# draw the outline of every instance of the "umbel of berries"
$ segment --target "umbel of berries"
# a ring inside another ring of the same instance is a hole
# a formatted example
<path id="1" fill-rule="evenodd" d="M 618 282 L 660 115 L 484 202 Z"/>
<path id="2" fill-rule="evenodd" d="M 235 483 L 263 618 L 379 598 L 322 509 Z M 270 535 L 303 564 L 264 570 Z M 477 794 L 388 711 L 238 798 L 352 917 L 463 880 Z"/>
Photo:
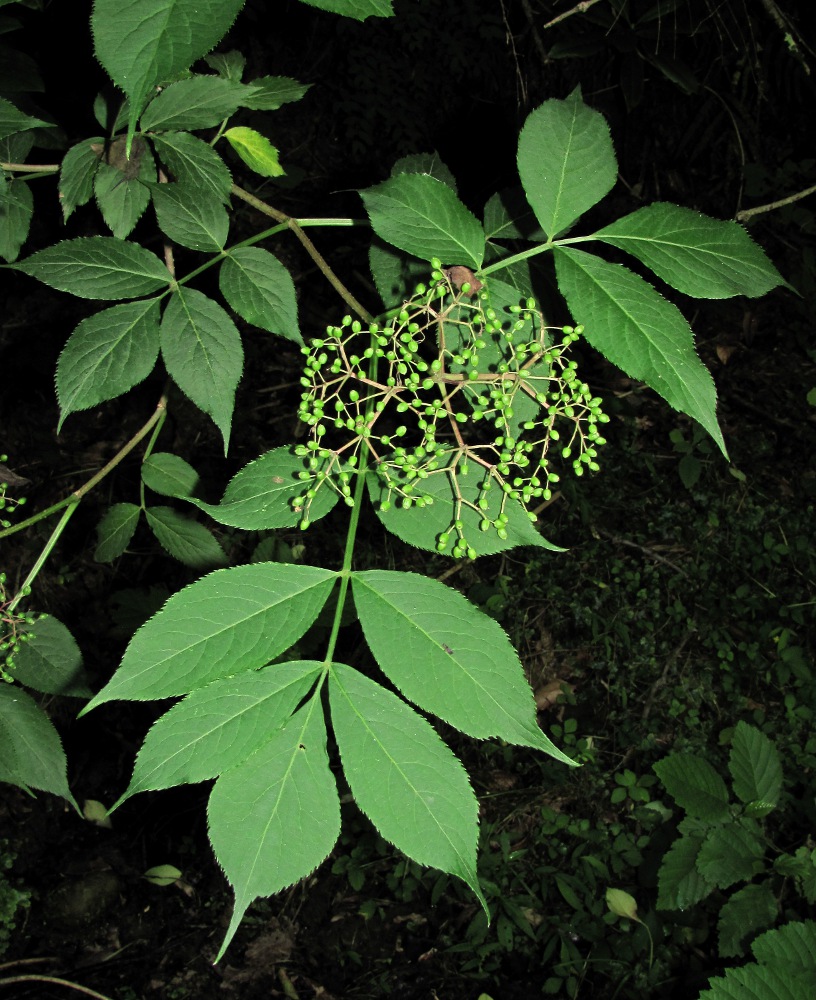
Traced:
<path id="1" fill-rule="evenodd" d="M 428 489 L 435 476 L 446 478 L 452 500 L 450 526 L 437 537 L 437 549 L 457 557 L 477 555 L 465 535 L 464 510 L 478 513 L 478 530 L 507 538 L 508 504 L 516 501 L 534 521 L 530 506 L 549 497 L 560 476 L 556 467 L 567 465 L 578 475 L 598 469 L 597 448 L 605 442 L 599 427 L 609 419 L 569 358 L 569 348 L 581 335 L 582 327 L 548 327 L 531 297 L 500 312 L 492 307 L 489 283 L 461 281 L 464 268 L 445 269 L 434 260 L 429 283 L 418 285 L 410 299 L 368 326 L 347 316 L 304 350 L 305 360 L 299 418 L 309 427 L 309 440 L 295 450 L 304 460 L 303 493 L 293 501 L 304 528 L 309 525 L 309 507 L 321 488 L 335 490 L 352 506 L 352 476 L 373 464 L 383 486 L 381 509 L 422 507 L 434 503 L 440 491 Z"/>

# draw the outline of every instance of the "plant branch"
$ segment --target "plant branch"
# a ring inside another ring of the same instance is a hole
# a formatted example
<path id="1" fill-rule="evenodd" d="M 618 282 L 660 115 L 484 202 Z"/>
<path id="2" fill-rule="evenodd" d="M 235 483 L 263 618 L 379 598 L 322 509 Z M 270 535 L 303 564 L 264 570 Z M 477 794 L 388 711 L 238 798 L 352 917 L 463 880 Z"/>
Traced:
<path id="1" fill-rule="evenodd" d="M 233 184 L 231 190 L 234 195 L 262 213 L 289 227 L 302 244 L 320 270 L 350 308 L 365 321 L 369 323 L 373 321 L 373 317 L 356 299 L 336 275 L 304 231 L 297 220 L 274 208 L 237 185 Z"/>
<path id="2" fill-rule="evenodd" d="M 546 30 L 551 27 L 576 14 L 584 13 L 600 1 L 598 0 L 582 0 L 573 8 L 559 15 L 544 25 L 542 30 Z"/>
<path id="3" fill-rule="evenodd" d="M 9 172 L 34 173 L 54 173 L 60 171 L 60 164 L 24 164 L 0 161 L 0 169 Z"/>
<path id="4" fill-rule="evenodd" d="M 92 489 L 116 467 L 150 431 L 159 420 L 163 422 L 166 416 L 167 390 L 165 389 L 154 412 L 148 420 L 106 465 L 77 490 L 45 510 L 19 523 L 0 531 L 0 538 L 14 534 L 35 524 L 60 510 L 70 506 L 74 506 Z"/>
<path id="5" fill-rule="evenodd" d="M 96 1000 L 111 1000 L 111 998 L 94 990 L 71 981 L 55 977 L 35 975 L 21 975 L 0 979 L 0 987 L 13 984 L 25 982 L 31 982 L 52 984 L 66 987 L 81 993 Z"/>
<path id="6" fill-rule="evenodd" d="M 735 217 L 736 221 L 741 222 L 746 220 L 754 216 L 778 209 L 794 203 L 797 201 L 816 193 L 816 185 L 813 185 L 801 191 L 776 201 L 752 208 L 739 211 Z"/>

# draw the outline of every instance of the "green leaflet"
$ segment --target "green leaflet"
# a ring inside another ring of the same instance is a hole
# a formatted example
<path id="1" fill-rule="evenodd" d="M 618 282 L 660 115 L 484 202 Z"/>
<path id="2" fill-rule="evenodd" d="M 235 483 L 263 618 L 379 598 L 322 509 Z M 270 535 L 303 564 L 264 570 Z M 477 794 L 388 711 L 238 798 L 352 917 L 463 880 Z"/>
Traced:
<path id="1" fill-rule="evenodd" d="M 569 247 L 554 247 L 558 285 L 576 321 L 584 326 L 586 339 L 611 361 L 632 377 L 644 381 L 672 406 L 699 421 L 725 453 L 725 446 L 716 418 L 716 393 L 712 378 L 694 350 L 692 331 L 678 309 L 661 296 L 651 285 L 626 268 L 608 263 L 586 252 Z"/>
<path id="2" fill-rule="evenodd" d="M 100 163 L 94 176 L 94 192 L 96 201 L 103 218 L 115 237 L 125 239 L 132 231 L 150 202 L 149 184 L 155 183 L 157 176 L 153 153 L 142 140 L 138 138 L 133 142 L 133 152 L 140 151 L 136 161 L 137 173 L 131 174 L 133 161 L 125 161 L 122 166 L 104 162 Z"/>
<path id="3" fill-rule="evenodd" d="M 142 131 L 165 131 L 192 130 L 217 126 L 236 111 L 242 105 L 246 90 L 244 85 L 217 76 L 204 75 L 192 77 L 170 84 L 149 104 L 141 116 L 140 124 Z"/>
<path id="4" fill-rule="evenodd" d="M 141 473 L 144 484 L 153 491 L 165 496 L 187 498 L 194 492 L 199 480 L 198 473 L 184 460 L 178 456 L 170 453 L 155 452 L 143 463 Z"/>
<path id="5" fill-rule="evenodd" d="M 37 128 L 41 126 L 49 126 L 49 123 L 37 118 L 25 114 L 9 101 L 4 98 L 0 97 L 0 141 L 17 133 Z"/>
<path id="6" fill-rule="evenodd" d="M 755 298 L 784 283 L 784 279 L 742 226 L 733 221 L 717 220 L 687 208 L 667 203 L 654 203 L 622 218 L 594 234 L 596 238 L 626 251 L 645 264 L 663 280 L 686 295 L 714 299 L 743 295 Z"/>
<path id="7" fill-rule="evenodd" d="M 305 468 L 303 460 L 295 455 L 292 449 L 284 446 L 274 449 L 248 464 L 235 475 L 228 485 L 221 503 L 216 505 L 189 498 L 192 503 L 222 524 L 247 530 L 260 530 L 297 525 L 303 515 L 293 508 L 291 501 L 303 493 L 303 485 L 297 477 Z M 330 489 L 322 489 L 310 507 L 310 517 L 313 522 L 324 516 L 334 507 L 340 496 Z"/>
<path id="8" fill-rule="evenodd" d="M 481 225 L 445 182 L 425 174 L 400 174 L 373 187 L 360 191 L 374 231 L 387 242 L 408 253 L 427 260 L 437 257 L 448 263 L 480 267 L 483 258 L 485 238 Z"/>
<path id="9" fill-rule="evenodd" d="M 112 300 L 135 298 L 150 294 L 168 286 L 170 277 L 164 264 L 156 255 L 136 244 L 112 237 L 82 237 L 76 239 L 66 240 L 37 252 L 14 267 L 51 286 L 83 298 Z"/>
<path id="10" fill-rule="evenodd" d="M 702 877 L 722 890 L 740 881 L 749 881 L 764 870 L 765 847 L 759 826 L 749 818 L 712 828 L 705 837 L 697 857 L 696 866 Z"/>
<path id="11" fill-rule="evenodd" d="M 214 53 L 204 57 L 204 61 L 221 77 L 241 82 L 246 64 L 246 60 L 242 53 L 236 50 L 232 50 L 228 52 Z"/>
<path id="12" fill-rule="evenodd" d="M 427 277 L 428 269 L 427 262 L 414 257 L 409 257 L 395 250 L 389 245 L 375 236 L 372 240 L 369 250 L 369 265 L 374 283 L 386 309 L 394 308 L 409 298 L 416 284 Z"/>
<path id="13" fill-rule="evenodd" d="M 607 123 L 603 116 L 583 103 L 579 90 L 575 90 L 566 100 L 548 100 L 528 116 L 519 137 L 517 161 L 519 173 L 527 198 L 547 236 L 552 239 L 567 228 L 611 190 L 617 178 L 617 164 Z"/>
<path id="14" fill-rule="evenodd" d="M 271 111 L 276 110 L 284 104 L 300 100 L 311 89 L 311 84 L 302 84 L 290 77 L 276 76 L 266 76 L 251 80 L 247 85 L 247 93 L 242 102 L 242 106 L 252 110 L 265 111 Z"/>
<path id="15" fill-rule="evenodd" d="M 431 552 L 438 551 L 438 536 L 450 528 L 453 505 L 455 497 L 453 484 L 449 476 L 442 474 L 430 476 L 423 483 L 422 491 L 434 499 L 434 503 L 421 508 L 414 506 L 408 509 L 393 504 L 386 512 L 381 509 L 381 503 L 388 492 L 375 472 L 368 471 L 367 476 L 367 488 L 378 517 L 387 530 L 408 543 Z M 466 537 L 479 556 L 490 555 L 524 545 L 536 546 L 555 552 L 567 551 L 548 541 L 537 531 L 519 502 L 508 498 L 504 508 L 509 517 L 506 527 L 507 538 L 503 541 L 494 530 L 482 532 L 478 527 L 483 517 L 494 518 L 499 514 L 502 494 L 497 489 L 490 494 L 490 507 L 479 512 L 463 504 L 459 515 Z M 461 496 L 475 504 L 478 499 L 480 478 L 474 470 L 469 479 L 459 476 L 458 485 Z M 467 486 L 472 486 L 472 495 L 468 496 Z"/>
<path id="16" fill-rule="evenodd" d="M 297 301 L 293 280 L 285 266 L 269 252 L 259 248 L 245 247 L 227 251 L 219 272 L 219 283 L 221 291 L 231 308 L 250 324 L 285 337 L 301 345 L 303 341 L 299 330 Z"/>
<path id="17" fill-rule="evenodd" d="M 749 884 L 733 894 L 722 906 L 718 921 L 718 949 L 720 957 L 742 957 L 745 953 L 744 942 L 746 938 L 766 929 L 777 920 L 780 905 L 767 885 Z M 795 969 L 802 968 L 798 964 Z"/>
<path id="18" fill-rule="evenodd" d="M 756 728 L 740 720 L 735 728 L 729 760 L 729 770 L 732 776 L 734 792 L 743 803 L 759 802 L 774 808 L 778 803 L 782 788 L 782 770 L 778 752 L 776 746 L 766 735 Z"/>
<path id="19" fill-rule="evenodd" d="M 63 797 L 79 810 L 67 784 L 67 763 L 59 737 L 53 725 L 31 697 L 17 685 L 1 684 L 0 689 L 0 779 L 26 789 L 34 788 Z"/>
<path id="20" fill-rule="evenodd" d="M 163 506 L 145 507 L 145 513 L 148 524 L 161 545 L 171 556 L 193 569 L 204 570 L 222 566 L 227 562 L 227 558 L 219 542 L 207 528 L 172 508 Z"/>
<path id="21" fill-rule="evenodd" d="M 148 95 L 154 86 L 185 70 L 196 60 L 211 50 L 224 35 L 243 6 L 245 0 L 96 0 L 91 21 L 97 58 L 116 84 L 130 99 L 131 107 L 129 135 L 133 134 L 138 116 Z"/>
<path id="22" fill-rule="evenodd" d="M 98 537 L 97 547 L 94 553 L 94 559 L 99 562 L 111 562 L 122 554 L 130 543 L 136 530 L 142 509 L 135 504 L 127 503 L 121 503 L 110 506 L 97 527 Z"/>
<path id="23" fill-rule="evenodd" d="M 730 816 L 728 792 L 724 781 L 710 763 L 703 758 L 692 754 L 673 754 L 654 764 L 654 769 L 660 779 L 679 806 L 692 816 L 710 823 L 724 822 Z"/>
<path id="24" fill-rule="evenodd" d="M 15 261 L 28 235 L 33 211 L 33 198 L 29 183 L 17 179 L 3 183 L 0 192 L 0 257 L 9 262 Z"/>
<path id="25" fill-rule="evenodd" d="M 355 800 L 385 838 L 418 863 L 450 873 L 465 881 L 474 891 L 489 918 L 489 909 L 480 888 L 476 868 L 478 836 L 478 803 L 460 761 L 443 742 L 428 722 L 392 693 L 345 664 L 334 664 L 330 677 L 331 716 L 344 770 Z"/>
<path id="26" fill-rule="evenodd" d="M 303 0 L 307 5 L 361 21 L 365 21 L 369 16 L 388 17 L 393 15 L 392 0 Z"/>
<path id="27" fill-rule="evenodd" d="M 154 368 L 159 353 L 159 300 L 153 299 L 119 305 L 101 311 L 83 320 L 72 333 L 57 363 L 56 386 L 60 409 L 59 430 L 70 413 L 90 408 L 124 393 L 147 377 Z"/>
<path id="28" fill-rule="evenodd" d="M 218 679 L 260 668 L 290 647 L 311 626 L 330 593 L 336 574 L 320 568 L 290 564 L 260 563 L 213 571 L 176 594 L 134 635 L 114 676 L 84 709 L 82 714 L 110 700 L 146 700 L 183 695 Z"/>
<path id="29" fill-rule="evenodd" d="M 93 196 L 94 178 L 101 159 L 93 146 L 104 148 L 104 137 L 93 137 L 71 147 L 62 159 L 59 181 L 59 196 L 63 214 L 63 218 L 66 222 L 76 208 L 85 205 Z"/>
<path id="30" fill-rule="evenodd" d="M 228 129 L 223 135 L 241 159 L 250 169 L 264 177 L 276 177 L 284 175 L 285 171 L 280 164 L 278 149 L 264 136 L 252 128 L 242 126 Z"/>
<path id="31" fill-rule="evenodd" d="M 151 190 L 158 223 L 160 228 L 171 241 L 190 249 L 208 252 L 221 252 L 226 242 L 229 231 L 230 220 L 222 199 L 206 187 L 192 187 L 182 183 L 152 185 Z"/>
<path id="32" fill-rule="evenodd" d="M 781 968 L 777 966 L 766 967 L 753 964 L 739 968 L 729 968 L 724 976 L 710 980 L 710 989 L 703 991 L 698 1000 L 803 1000 L 811 994 L 813 987 L 813 977 L 811 972 L 799 973 L 787 968 Z"/>
<path id="33" fill-rule="evenodd" d="M 132 779 L 126 791 L 110 811 L 141 791 L 162 789 L 213 778 L 241 763 L 262 746 L 284 725 L 316 679 L 322 665 L 314 660 L 278 664 L 214 682 L 190 694 L 164 714 L 151 728 L 137 756 Z"/>
<path id="34" fill-rule="evenodd" d="M 402 174 L 422 174 L 429 175 L 448 185 L 454 193 L 457 193 L 457 184 L 454 176 L 448 167 L 441 159 L 438 153 L 426 153 L 408 154 L 397 160 L 392 167 L 391 172 L 392 177 Z"/>
<path id="35" fill-rule="evenodd" d="M 524 676 L 522 665 L 504 630 L 458 593 L 434 580 L 411 573 L 387 571 L 368 571 L 352 573 L 353 598 L 369 646 L 384 673 L 407 699 L 476 738 L 498 737 L 510 743 L 537 748 L 572 766 L 574 762 L 554 746 L 537 725 L 532 692 Z"/>
<path id="36" fill-rule="evenodd" d="M 221 202 L 227 202 L 232 182 L 229 170 L 224 162 L 208 143 L 187 132 L 165 132 L 151 137 L 158 156 L 179 183 L 192 190 L 209 192 Z"/>
<path id="37" fill-rule="evenodd" d="M 708 896 L 715 887 L 697 871 L 696 862 L 703 838 L 694 836 L 683 836 L 673 843 L 664 856 L 658 874 L 658 892 L 657 908 L 665 910 L 686 909 Z"/>
<path id="38" fill-rule="evenodd" d="M 800 922 L 792 922 L 763 934 L 752 943 L 752 951 L 758 962 L 769 965 L 778 964 L 787 965 L 812 974 L 816 973 L 816 922 L 809 920 Z"/>
<path id="39" fill-rule="evenodd" d="M 43 615 L 29 629 L 32 637 L 19 648 L 15 655 L 14 679 L 29 688 L 44 693 L 71 697 L 88 698 L 91 694 L 82 664 L 82 655 L 78 645 L 67 627 L 59 620 L 49 615 Z"/>
<path id="40" fill-rule="evenodd" d="M 484 227 L 487 240 L 525 238 L 540 241 L 546 240 L 546 234 L 541 230 L 528 202 L 524 198 L 523 190 L 517 187 L 494 193 L 486 204 L 484 211 Z"/>
<path id="41" fill-rule="evenodd" d="M 199 291 L 179 286 L 171 297 L 162 318 L 160 330 L 161 351 L 168 373 L 181 390 L 202 410 L 210 415 L 223 436 L 225 455 L 228 446 L 236 388 L 243 368 L 243 349 L 237 328 L 223 308 Z"/>
<path id="42" fill-rule="evenodd" d="M 340 832 L 340 807 L 335 781 L 330 769 L 326 748 L 326 730 L 319 697 L 313 697 L 288 723 L 246 761 L 222 775 L 215 784 L 208 806 L 209 835 L 216 856 L 235 891 L 235 908 L 216 961 L 222 956 L 253 899 L 273 894 L 305 877 L 330 854 Z"/>

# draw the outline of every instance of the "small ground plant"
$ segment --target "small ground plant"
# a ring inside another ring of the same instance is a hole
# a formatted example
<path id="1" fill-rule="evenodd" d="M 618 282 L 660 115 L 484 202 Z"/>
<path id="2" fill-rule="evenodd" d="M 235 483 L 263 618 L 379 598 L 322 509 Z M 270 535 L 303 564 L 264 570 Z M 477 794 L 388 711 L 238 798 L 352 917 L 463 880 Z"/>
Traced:
<path id="1" fill-rule="evenodd" d="M 73 144 L 58 164 L 28 163 L 34 134 L 49 124 L 0 98 L 8 159 L 2 161 L 9 266 L 62 292 L 111 304 L 81 322 L 67 340 L 55 373 L 61 420 L 128 392 L 162 364 L 168 385 L 141 429 L 85 486 L 52 508 L 0 531 L 0 536 L 60 513 L 52 538 L 23 585 L 27 588 L 84 495 L 136 448 L 141 448 L 141 482 L 133 502 L 113 505 L 100 525 L 96 559 L 110 562 L 126 550 L 142 517 L 167 552 L 197 571 L 218 567 L 175 594 L 132 638 L 118 670 L 82 713 L 109 702 L 180 698 L 149 731 L 117 807 L 138 792 L 215 779 L 208 806 L 209 840 L 235 892 L 235 909 L 218 956 L 222 956 L 252 901 L 299 881 L 331 854 L 340 833 L 340 799 L 329 731 L 352 796 L 380 833 L 413 861 L 454 876 L 470 886 L 488 917 L 491 909 L 477 872 L 478 802 L 461 763 L 422 713 L 436 717 L 467 735 L 540 750 L 570 767 L 577 761 L 542 733 L 520 659 L 499 624 L 446 584 L 417 573 L 354 567 L 362 517 L 376 517 L 388 532 L 428 552 L 471 560 L 528 545 L 557 553 L 534 525 L 560 477 L 598 471 L 607 417 L 570 353 L 579 337 L 702 426 L 724 453 L 713 382 L 697 354 L 684 316 L 640 274 L 593 251 L 612 248 L 684 295 L 699 298 L 762 295 L 783 280 L 742 228 L 666 202 L 646 206 L 595 231 L 579 234 L 581 218 L 610 192 L 618 173 L 607 122 L 575 92 L 535 108 L 521 130 L 516 153 L 520 189 L 491 196 L 480 219 L 459 199 L 451 173 L 432 155 L 398 161 L 389 179 L 359 192 L 374 238 L 367 264 L 381 301 L 366 307 L 340 282 L 305 230 L 358 223 L 352 219 L 293 219 L 235 181 L 233 172 L 260 179 L 282 175 L 281 154 L 260 131 L 243 124 L 245 111 L 268 112 L 301 98 L 308 87 L 284 76 L 244 80 L 245 59 L 236 51 L 213 52 L 242 8 L 242 1 L 96 0 L 92 21 L 96 56 L 125 100 L 94 105 L 102 133 Z M 165 416 L 181 393 L 212 420 L 228 450 L 243 359 L 239 321 L 303 345 L 299 441 L 263 453 L 233 476 L 218 504 L 200 498 L 198 473 L 185 458 L 160 448 Z M 232 566 L 213 533 L 192 515 L 150 500 L 151 495 L 184 501 L 222 526 L 242 532 L 301 527 L 346 509 L 342 561 L 335 567 L 268 561 Z M 0 762 L 9 781 L 70 797 L 61 747 L 47 718 L 16 688 L 3 705 Z M 44 619 L 17 653 L 12 679 L 39 690 L 87 697 L 70 631 L 55 619 Z M 64 218 L 94 200 L 109 235 L 76 237 L 16 259 L 26 240 L 32 207 L 28 179 L 55 172 Z M 319 336 L 301 332 L 293 278 L 280 259 L 259 245 L 290 235 L 299 240 L 344 303 Z M 343 662 L 337 651 L 341 623 L 356 616 L 379 673 Z M 237 243 L 230 241 L 232 200 L 247 203 L 275 224 Z M 310 0 L 316 5 L 362 20 L 391 13 L 384 0 Z M 304 660 L 292 651 L 329 607 L 330 631 L 319 656 Z M 548 268 L 563 299 L 557 323 L 545 316 L 534 290 Z M 163 249 L 130 238 L 149 205 Z M 9 736 L 37 747 L 33 756 L 8 754 Z M 503 914 L 502 933 L 512 933 L 512 912 Z"/>

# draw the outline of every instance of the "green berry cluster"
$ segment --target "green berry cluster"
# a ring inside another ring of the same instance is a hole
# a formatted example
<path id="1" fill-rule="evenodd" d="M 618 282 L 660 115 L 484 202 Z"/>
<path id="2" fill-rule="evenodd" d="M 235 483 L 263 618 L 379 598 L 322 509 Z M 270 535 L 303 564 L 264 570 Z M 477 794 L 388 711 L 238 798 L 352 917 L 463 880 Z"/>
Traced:
<path id="1" fill-rule="evenodd" d="M 7 496 L 8 484 L 0 479 L 0 529 L 9 528 L 11 523 L 6 516 L 13 514 L 17 507 L 24 505 L 27 500 L 23 497 L 16 499 Z M 0 453 L 0 478 L 2 475 L 2 463 L 8 462 L 8 456 Z"/>
<path id="2" fill-rule="evenodd" d="M 11 612 L 7 610 L 11 602 L 7 599 L 6 584 L 7 579 L 5 573 L 0 573 L 0 680 L 9 683 L 13 682 L 12 672 L 15 666 L 14 658 L 21 645 L 31 639 L 31 632 L 26 630 L 37 621 L 34 616 L 25 612 Z"/>
<path id="3" fill-rule="evenodd" d="M 489 288 L 480 282 L 457 284 L 449 271 L 433 260 L 430 283 L 419 285 L 409 301 L 367 326 L 347 316 L 306 348 L 299 419 L 309 427 L 309 441 L 295 450 L 304 460 L 304 493 L 293 501 L 307 527 L 309 506 L 321 488 L 334 489 L 352 506 L 352 478 L 361 467 L 373 463 L 384 487 L 381 509 L 423 507 L 435 502 L 428 485 L 434 476 L 448 477 L 453 499 L 450 527 L 437 538 L 437 548 L 453 555 L 475 557 L 476 549 L 465 539 L 463 509 L 477 512 L 480 531 L 494 530 L 502 540 L 508 537 L 509 502 L 518 502 L 525 511 L 537 499 L 549 500 L 560 475 L 552 468 L 552 458 L 571 465 L 577 475 L 598 469 L 597 450 L 604 442 L 599 427 L 609 419 L 567 355 L 583 328 L 548 328 L 531 298 L 499 314 L 491 305 Z M 498 491 L 499 503 L 493 502 L 492 491 Z"/>

